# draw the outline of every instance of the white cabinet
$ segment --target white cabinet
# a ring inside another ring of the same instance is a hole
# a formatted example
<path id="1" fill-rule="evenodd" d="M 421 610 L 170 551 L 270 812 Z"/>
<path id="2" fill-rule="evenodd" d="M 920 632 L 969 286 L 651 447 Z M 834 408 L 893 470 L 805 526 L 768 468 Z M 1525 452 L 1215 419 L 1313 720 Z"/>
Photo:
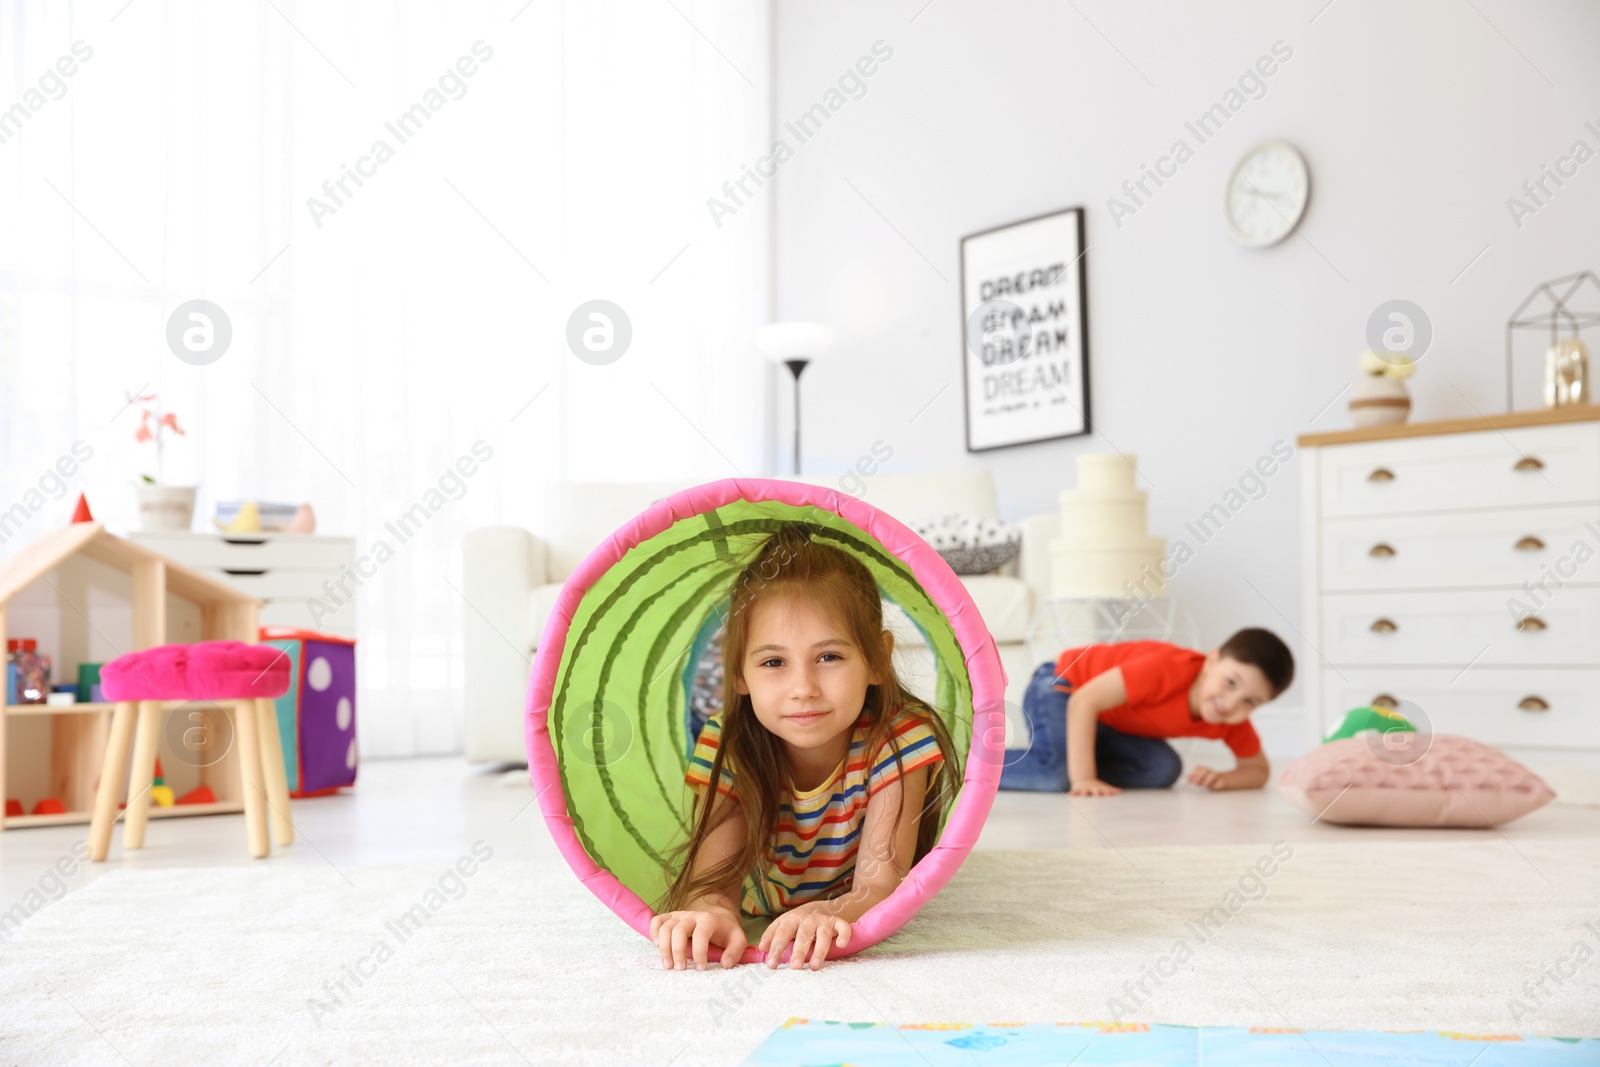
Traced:
<path id="1" fill-rule="evenodd" d="M 1330 590 L 1390 589 L 1451 589 L 1466 586 L 1517 587 L 1540 576 L 1542 564 L 1552 563 L 1586 537 L 1600 548 L 1600 501 L 1595 503 L 1533 508 L 1515 507 L 1429 514 L 1329 519 L 1322 523 L 1321 571 L 1323 588 Z"/>
<path id="2" fill-rule="evenodd" d="M 152 531 L 131 533 L 130 539 L 204 573 L 230 583 L 263 601 L 260 624 L 289 626 L 355 638 L 355 593 L 357 586 L 354 539 L 301 534 L 257 533 L 250 534 Z"/>
<path id="3" fill-rule="evenodd" d="M 1481 508 L 1527 507 L 1600 500 L 1600 422 L 1575 422 L 1552 426 L 1527 426 L 1376 440 L 1364 440 L 1320 449 L 1317 463 L 1323 517 L 1430 512 L 1456 512 Z"/>
<path id="4" fill-rule="evenodd" d="M 1470 736 L 1503 749 L 1547 778 L 1563 799 L 1600 803 L 1600 406 L 1303 436 L 1304 620 L 1302 663 L 1319 740 L 1353 707 L 1392 700 L 1436 731 Z"/>
<path id="5" fill-rule="evenodd" d="M 1433 591 L 1336 592 L 1323 594 L 1321 624 L 1323 651 L 1330 663 L 1397 666 L 1481 663 L 1532 667 L 1557 665 L 1600 667 L 1600 588 L 1568 588 L 1530 615 L 1507 605 L 1521 599 L 1502 589 L 1448 589 Z"/>

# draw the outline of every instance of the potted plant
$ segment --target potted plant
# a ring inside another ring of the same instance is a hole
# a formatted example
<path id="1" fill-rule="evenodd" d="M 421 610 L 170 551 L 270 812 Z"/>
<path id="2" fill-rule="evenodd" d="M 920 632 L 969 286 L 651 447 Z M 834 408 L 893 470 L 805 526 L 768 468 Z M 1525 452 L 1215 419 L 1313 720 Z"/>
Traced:
<path id="1" fill-rule="evenodd" d="M 1352 389 L 1349 405 L 1352 421 L 1356 427 L 1401 423 L 1408 418 L 1411 407 L 1411 398 L 1403 380 L 1414 372 L 1415 364 L 1409 355 L 1401 353 L 1380 353 L 1368 351 L 1361 354 L 1359 362 L 1361 371 Z"/>
<path id="2" fill-rule="evenodd" d="M 157 393 L 139 396 L 128 395 L 128 403 L 139 405 L 141 419 L 134 436 L 137 443 L 154 442 L 156 456 L 156 475 L 143 474 L 137 488 L 140 530 L 188 530 L 192 526 L 196 487 L 168 485 L 163 482 L 164 439 L 167 433 L 186 434 L 173 413 L 162 409 Z"/>

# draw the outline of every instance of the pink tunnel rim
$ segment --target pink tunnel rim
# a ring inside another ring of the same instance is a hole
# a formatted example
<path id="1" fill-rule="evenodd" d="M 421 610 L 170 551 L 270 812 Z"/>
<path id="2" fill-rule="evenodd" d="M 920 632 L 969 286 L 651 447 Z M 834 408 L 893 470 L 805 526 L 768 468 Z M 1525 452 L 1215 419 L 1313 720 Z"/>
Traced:
<path id="1" fill-rule="evenodd" d="M 579 840 L 570 817 L 547 724 L 548 711 L 571 622 L 585 593 L 632 548 L 683 520 L 739 500 L 821 507 L 860 528 L 905 564 L 950 623 L 963 654 L 973 697 L 973 732 L 964 769 L 964 783 L 937 844 L 908 873 L 894 892 L 853 923 L 848 945 L 830 949 L 828 960 L 850 955 L 877 944 L 897 931 L 952 878 L 980 835 L 997 791 L 1004 756 L 1006 676 L 994 641 L 964 585 L 936 551 L 900 521 L 857 498 L 827 487 L 775 479 L 730 478 L 689 488 L 658 501 L 598 545 L 565 582 L 546 625 L 533 663 L 526 707 L 525 728 L 530 776 L 545 823 L 564 858 L 581 882 L 628 925 L 650 939 L 651 906 L 590 857 Z M 764 962 L 766 954 L 748 945 L 739 962 Z M 712 945 L 708 959 L 720 961 L 720 949 Z"/>

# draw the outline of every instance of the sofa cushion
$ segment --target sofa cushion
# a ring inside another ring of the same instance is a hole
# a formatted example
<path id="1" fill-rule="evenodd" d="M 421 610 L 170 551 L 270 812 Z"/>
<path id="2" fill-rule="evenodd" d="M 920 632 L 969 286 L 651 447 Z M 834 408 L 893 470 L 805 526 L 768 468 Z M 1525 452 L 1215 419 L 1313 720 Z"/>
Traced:
<path id="1" fill-rule="evenodd" d="M 966 576 L 960 579 L 997 644 L 1024 642 L 1033 598 L 1031 589 L 1019 578 L 1006 575 L 987 574 Z M 926 644 L 919 631 L 906 614 L 896 606 L 885 603 L 886 622 L 895 634 L 896 643 L 919 646 Z"/>
<path id="2" fill-rule="evenodd" d="M 976 466 L 946 470 L 891 474 L 881 471 L 865 474 L 847 470 L 836 475 L 788 477 L 782 480 L 794 480 L 838 490 L 860 499 L 910 526 L 921 520 L 950 513 L 997 519 L 999 512 L 998 497 L 991 470 Z"/>
<path id="3" fill-rule="evenodd" d="M 933 547 L 958 576 L 981 575 L 995 572 L 1019 555 L 1022 542 L 1022 527 L 989 517 L 953 514 L 913 521 L 907 525 Z"/>
<path id="4" fill-rule="evenodd" d="M 571 574 L 594 547 L 660 499 L 703 482 L 678 480 L 625 483 L 573 482 L 543 482 L 530 485 L 530 526 L 549 547 L 549 580 L 562 581 Z M 849 469 L 836 474 L 780 478 L 839 490 L 864 501 L 904 523 L 953 512 L 992 519 L 999 515 L 997 494 L 991 470 L 977 466 L 944 471 L 889 473 L 878 468 L 864 474 Z"/>
<path id="5" fill-rule="evenodd" d="M 547 623 L 552 613 L 564 583 L 550 583 L 534 586 L 531 591 L 529 605 L 529 632 L 531 636 L 531 649 L 536 650 L 540 643 Z"/>
<path id="6" fill-rule="evenodd" d="M 997 644 L 1024 642 L 1032 604 L 1032 591 L 1020 578 L 1004 575 L 977 575 L 960 578 Z M 562 587 L 559 582 L 534 587 L 530 594 L 529 624 L 533 647 L 537 647 Z M 905 612 L 885 601 L 885 624 L 893 632 L 897 646 L 925 647 L 926 642 Z"/>

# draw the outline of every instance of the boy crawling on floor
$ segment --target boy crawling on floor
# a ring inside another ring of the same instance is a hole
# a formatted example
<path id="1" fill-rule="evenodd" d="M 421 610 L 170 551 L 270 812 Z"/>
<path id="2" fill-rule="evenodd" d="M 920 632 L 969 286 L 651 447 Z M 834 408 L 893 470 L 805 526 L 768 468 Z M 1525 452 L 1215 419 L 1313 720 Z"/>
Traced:
<path id="1" fill-rule="evenodd" d="M 1167 788 L 1178 780 L 1183 762 L 1165 738 L 1195 736 L 1223 740 L 1235 755 L 1235 768 L 1224 772 L 1197 765 L 1187 780 L 1210 790 L 1262 788 L 1269 779 L 1269 766 L 1248 716 L 1289 688 L 1295 668 L 1288 646 L 1267 629 L 1246 628 L 1206 654 L 1155 640 L 1081 646 L 1064 651 L 1056 662 L 1040 664 L 1023 699 L 1031 740 L 1026 750 L 1007 749 L 1000 789 L 1066 792 L 1074 796 L 1114 795 L 1124 788 Z"/>

